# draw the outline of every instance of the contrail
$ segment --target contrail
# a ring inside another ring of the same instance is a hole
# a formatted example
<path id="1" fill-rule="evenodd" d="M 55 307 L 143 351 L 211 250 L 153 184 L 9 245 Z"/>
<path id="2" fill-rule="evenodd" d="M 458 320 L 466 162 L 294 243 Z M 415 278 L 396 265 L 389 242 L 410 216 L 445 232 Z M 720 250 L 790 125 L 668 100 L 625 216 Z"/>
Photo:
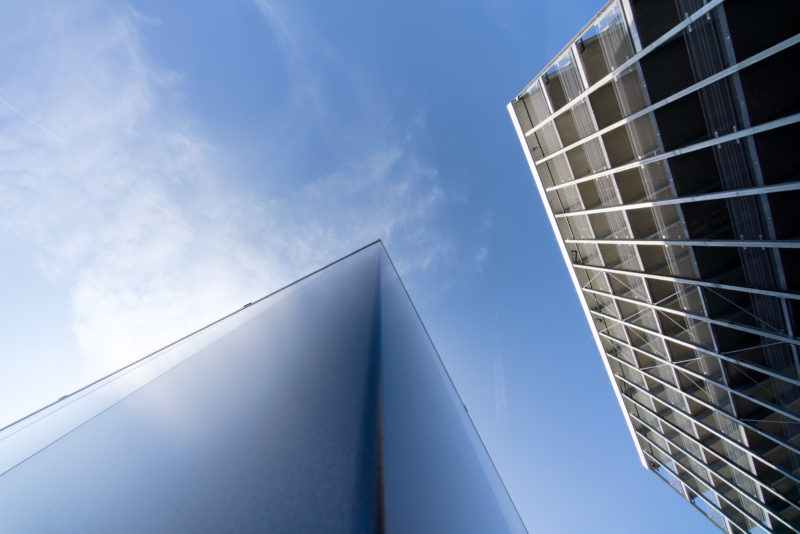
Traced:
<path id="1" fill-rule="evenodd" d="M 0 101 L 6 106 L 25 120 L 66 148 L 70 146 L 63 140 L 51 131 L 34 120 L 9 102 L 0 93 Z"/>

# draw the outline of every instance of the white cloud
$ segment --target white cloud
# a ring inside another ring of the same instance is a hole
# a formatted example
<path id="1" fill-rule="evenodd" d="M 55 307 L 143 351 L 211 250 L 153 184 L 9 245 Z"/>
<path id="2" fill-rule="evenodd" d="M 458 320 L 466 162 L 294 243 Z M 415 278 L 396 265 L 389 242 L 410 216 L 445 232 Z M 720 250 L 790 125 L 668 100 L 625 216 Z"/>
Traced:
<path id="1" fill-rule="evenodd" d="M 404 134 L 367 154 L 360 154 L 337 170 L 279 197 L 253 198 L 229 185 L 216 147 L 191 126 L 195 121 L 176 105 L 181 76 L 153 63 L 142 43 L 141 25 L 154 23 L 129 8 L 90 2 L 29 2 L 9 6 L 0 25 L 0 67 L 5 75 L 0 87 L 0 202 L 2 234 L 30 242 L 38 252 L 36 266 L 69 295 L 73 314 L 68 320 L 93 373 L 115 368 L 378 236 L 391 243 L 402 272 L 427 269 L 449 246 L 446 239 L 431 228 L 446 197 L 437 184 L 437 171 L 416 157 Z M 283 21 L 274 19 L 285 40 L 293 38 Z M 276 17 L 265 2 L 262 11 Z"/>
<path id="2" fill-rule="evenodd" d="M 293 54 L 297 52 L 298 44 L 293 31 L 289 27 L 283 8 L 276 2 L 269 0 L 251 0 L 262 15 L 272 27 L 278 38 L 285 48 L 289 49 Z"/>

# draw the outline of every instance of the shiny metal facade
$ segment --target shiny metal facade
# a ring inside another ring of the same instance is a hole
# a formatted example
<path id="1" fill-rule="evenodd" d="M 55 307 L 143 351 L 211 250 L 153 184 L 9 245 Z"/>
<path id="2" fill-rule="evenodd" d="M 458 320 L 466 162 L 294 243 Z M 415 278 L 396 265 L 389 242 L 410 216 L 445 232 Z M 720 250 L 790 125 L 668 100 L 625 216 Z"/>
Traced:
<path id="1" fill-rule="evenodd" d="M 526 532 L 523 525 L 381 243 L 377 242 L 266 298 L 247 306 L 223 321 L 0 431 L 0 532 L 476 532 Z"/>

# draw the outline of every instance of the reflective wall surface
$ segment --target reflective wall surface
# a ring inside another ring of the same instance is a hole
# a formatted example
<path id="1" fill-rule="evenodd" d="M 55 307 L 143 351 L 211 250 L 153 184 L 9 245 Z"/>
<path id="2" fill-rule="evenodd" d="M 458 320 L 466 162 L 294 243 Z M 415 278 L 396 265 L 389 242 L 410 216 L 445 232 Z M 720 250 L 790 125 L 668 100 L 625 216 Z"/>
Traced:
<path id="1" fill-rule="evenodd" d="M 250 307 L 215 339 L 207 339 L 195 353 L 141 376 L 135 386 L 116 387 L 114 377 L 81 394 L 82 409 L 74 410 L 76 399 L 69 398 L 30 419 L 0 431 L 0 532 L 525 532 L 523 526 L 381 244 L 377 243 Z M 102 399 L 92 405 L 92 395 Z"/>
<path id="2" fill-rule="evenodd" d="M 473 532 L 477 533 L 526 532 L 495 470 L 440 359 L 390 262 L 384 256 L 381 279 L 381 374 L 386 523 L 388 532 Z"/>

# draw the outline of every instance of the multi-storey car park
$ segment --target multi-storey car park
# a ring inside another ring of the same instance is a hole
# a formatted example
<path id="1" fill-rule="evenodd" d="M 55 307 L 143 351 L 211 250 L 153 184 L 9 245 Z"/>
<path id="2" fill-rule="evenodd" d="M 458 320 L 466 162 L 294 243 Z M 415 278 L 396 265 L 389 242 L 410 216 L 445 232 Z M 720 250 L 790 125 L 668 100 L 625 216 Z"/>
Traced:
<path id="1" fill-rule="evenodd" d="M 643 464 L 726 532 L 800 532 L 800 281 L 800 43 L 800 3 L 793 0 L 616 0 L 609 3 L 508 106 L 515 127 Z"/>

